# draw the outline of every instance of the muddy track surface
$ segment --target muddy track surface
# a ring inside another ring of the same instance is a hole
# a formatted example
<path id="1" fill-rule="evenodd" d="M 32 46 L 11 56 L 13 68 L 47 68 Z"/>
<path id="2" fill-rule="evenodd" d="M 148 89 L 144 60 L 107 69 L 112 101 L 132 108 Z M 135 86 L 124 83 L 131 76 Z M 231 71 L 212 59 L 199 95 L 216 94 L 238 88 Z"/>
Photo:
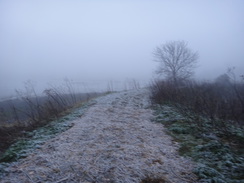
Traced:
<path id="1" fill-rule="evenodd" d="M 149 101 L 149 95 L 146 89 L 135 90 L 110 94 L 96 99 L 96 104 L 90 107 L 82 117 L 73 121 L 74 126 L 68 130 L 48 141 L 40 148 L 26 158 L 14 163 L 8 168 L 8 174 L 0 180 L 0 182 L 23 183 L 36 183 L 47 182 L 66 183 L 78 182 L 87 183 L 92 182 L 101 183 L 105 182 L 118 183 L 130 183 L 151 182 L 146 180 L 153 179 L 157 182 L 175 183 L 196 182 L 195 177 L 192 173 L 193 164 L 189 160 L 179 156 L 177 152 L 178 146 L 166 133 L 163 125 L 152 121 L 153 116 Z"/>

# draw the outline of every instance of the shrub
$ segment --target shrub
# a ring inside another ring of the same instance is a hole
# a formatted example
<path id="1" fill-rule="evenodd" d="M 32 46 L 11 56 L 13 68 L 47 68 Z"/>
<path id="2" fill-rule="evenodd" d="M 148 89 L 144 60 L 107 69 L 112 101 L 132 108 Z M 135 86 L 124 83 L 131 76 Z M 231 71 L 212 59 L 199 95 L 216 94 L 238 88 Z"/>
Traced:
<path id="1" fill-rule="evenodd" d="M 227 85 L 223 85 L 215 82 L 212 83 L 208 82 L 203 82 L 189 81 L 185 82 L 180 86 L 176 86 L 171 82 L 162 80 L 153 82 L 151 86 L 151 98 L 154 103 L 161 104 L 165 103 L 173 105 L 186 115 L 191 111 L 191 118 L 193 117 L 192 112 L 197 114 L 194 119 L 196 122 L 199 115 L 207 118 L 211 120 L 215 128 L 220 128 L 224 130 L 230 129 L 231 125 L 235 125 L 244 126 L 244 83 L 231 83 Z"/>

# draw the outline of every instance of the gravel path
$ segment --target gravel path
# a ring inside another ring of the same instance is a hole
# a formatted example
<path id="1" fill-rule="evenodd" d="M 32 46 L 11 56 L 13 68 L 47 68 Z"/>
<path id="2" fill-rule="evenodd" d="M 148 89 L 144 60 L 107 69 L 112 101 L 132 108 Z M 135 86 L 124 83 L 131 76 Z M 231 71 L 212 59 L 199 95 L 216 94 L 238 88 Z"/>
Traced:
<path id="1" fill-rule="evenodd" d="M 117 183 L 139 183 L 147 177 L 161 179 L 161 183 L 166 182 L 173 183 L 195 182 L 195 176 L 191 173 L 193 165 L 190 160 L 180 157 L 177 153 L 178 145 L 165 132 L 163 125 L 151 121 L 153 117 L 152 111 L 149 107 L 148 92 L 146 89 L 115 93 L 96 99 L 96 104 L 90 107 L 87 111 L 84 116 L 74 121 L 74 126 L 56 137 L 48 141 L 38 150 L 26 158 L 12 164 L 9 170 L 9 174 L 3 178 L 0 182 L 23 183 L 53 182 L 60 183 L 82 182 L 83 183 L 95 182 L 100 183 L 106 182 Z"/>

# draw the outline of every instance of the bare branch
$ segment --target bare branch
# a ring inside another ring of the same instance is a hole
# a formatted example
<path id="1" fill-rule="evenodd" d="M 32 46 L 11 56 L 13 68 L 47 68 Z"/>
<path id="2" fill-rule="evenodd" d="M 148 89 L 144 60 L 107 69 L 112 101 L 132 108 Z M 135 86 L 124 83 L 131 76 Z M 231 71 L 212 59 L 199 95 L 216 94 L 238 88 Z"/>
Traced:
<path id="1" fill-rule="evenodd" d="M 183 41 L 172 41 L 157 47 L 153 53 L 154 57 L 154 61 L 161 63 L 156 71 L 157 75 L 163 75 L 172 80 L 176 83 L 181 80 L 185 80 L 190 78 L 193 74 L 193 70 L 196 66 L 197 61 L 198 57 L 198 53 L 192 51 L 187 47 L 187 43 Z"/>

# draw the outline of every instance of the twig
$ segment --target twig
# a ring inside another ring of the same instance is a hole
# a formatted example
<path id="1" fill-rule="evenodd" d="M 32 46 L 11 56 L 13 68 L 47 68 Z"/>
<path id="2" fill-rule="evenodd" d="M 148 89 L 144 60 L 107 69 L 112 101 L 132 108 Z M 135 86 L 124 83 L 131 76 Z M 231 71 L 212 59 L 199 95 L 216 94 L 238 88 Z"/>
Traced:
<path id="1" fill-rule="evenodd" d="M 34 183 L 33 179 L 27 174 L 29 173 L 26 173 L 26 172 L 22 170 L 22 171 L 28 178 L 32 183 Z"/>
<path id="2" fill-rule="evenodd" d="M 68 177 L 64 177 L 66 178 L 63 178 L 55 182 L 55 183 L 59 183 L 68 179 L 70 178 Z"/>

